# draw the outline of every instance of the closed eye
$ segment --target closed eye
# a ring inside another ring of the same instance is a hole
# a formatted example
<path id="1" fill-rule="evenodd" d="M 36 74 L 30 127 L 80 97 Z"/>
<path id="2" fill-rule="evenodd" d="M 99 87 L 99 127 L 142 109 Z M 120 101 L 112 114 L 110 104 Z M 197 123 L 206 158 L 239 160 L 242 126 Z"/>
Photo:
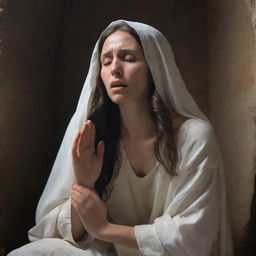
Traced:
<path id="1" fill-rule="evenodd" d="M 111 63 L 111 59 L 109 58 L 104 58 L 102 62 L 102 65 L 105 66 L 112 64 Z"/>
<path id="2" fill-rule="evenodd" d="M 129 54 L 128 54 L 124 56 L 124 60 L 130 62 L 136 61 L 135 60 L 134 56 L 133 56 Z"/>

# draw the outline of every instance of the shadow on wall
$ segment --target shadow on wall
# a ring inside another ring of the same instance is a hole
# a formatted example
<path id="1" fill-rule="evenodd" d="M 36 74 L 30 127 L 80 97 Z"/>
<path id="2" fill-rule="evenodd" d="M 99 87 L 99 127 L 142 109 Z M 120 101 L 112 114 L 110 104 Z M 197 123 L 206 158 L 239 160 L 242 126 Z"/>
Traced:
<path id="1" fill-rule="evenodd" d="M 86 75 L 92 49 L 100 33 L 112 20 L 123 19 L 138 21 L 152 25 L 164 33 L 172 45 L 178 66 L 190 91 L 204 111 L 208 113 L 208 85 L 229 93 L 236 90 L 225 85 L 233 82 L 226 79 L 227 73 L 231 76 L 240 72 L 228 73 L 231 60 L 222 53 L 232 48 L 239 37 L 230 39 L 225 37 L 230 31 L 228 20 L 236 7 L 242 5 L 240 0 L 208 0 L 209 6 L 205 6 L 205 0 L 159 0 L 131 1 L 109 0 L 107 5 L 105 1 L 83 0 L 42 0 L 38 1 L 28 0 L 12 0 L 4 1 L 0 0 L 0 5 L 4 10 L 6 14 L 4 25 L 3 50 L 5 66 L 4 72 L 5 78 L 0 77 L 1 81 L 0 94 L 0 132 L 5 135 L 0 137 L 0 215 L 0 256 L 28 242 L 27 237 L 27 231 L 34 223 L 34 216 L 36 206 L 47 179 L 67 124 L 75 109 L 76 103 Z M 255 234 L 255 195 L 251 211 L 251 217 L 248 223 L 242 246 L 238 250 L 240 256 L 253 255 Z M 214 111 L 220 118 L 216 118 L 214 124 L 224 123 L 223 112 L 230 120 L 232 116 L 228 111 L 230 106 L 221 103 L 226 102 L 221 93 L 217 92 L 215 102 L 217 107 Z M 211 11 L 210 6 L 219 9 L 211 18 L 215 26 L 208 27 L 205 16 Z M 219 127 L 220 135 L 224 142 L 227 131 L 227 127 Z M 234 140 L 238 136 L 233 136 L 231 142 L 224 143 L 228 152 Z M 212 73 L 215 77 L 208 76 L 210 68 L 215 69 Z M 222 10 L 224 4 L 229 5 L 226 11 Z M 252 4 L 255 8 L 255 0 L 248 0 Z M 218 13 L 222 13 L 225 19 L 221 19 Z M 234 34 L 238 28 L 234 23 Z M 242 141 L 237 141 L 238 149 Z M 223 49 L 223 45 L 227 42 L 227 46 Z M 211 41 L 208 46 L 208 37 Z"/>
<path id="2" fill-rule="evenodd" d="M 254 157 L 256 153 L 256 145 L 255 140 L 256 128 L 254 120 L 255 113 L 252 111 L 255 107 L 256 92 L 255 67 L 256 57 L 255 53 L 256 41 L 255 19 L 256 15 L 255 1 L 225 0 L 207 0 L 208 15 L 209 57 L 209 111 L 211 119 L 214 125 L 221 144 L 227 180 L 228 197 L 234 240 L 235 251 L 238 256 L 255 255 L 254 246 L 251 242 L 255 237 L 255 215 L 254 206 L 251 205 L 252 201 L 252 196 L 255 191 L 253 182 L 255 174 Z"/>
<path id="3" fill-rule="evenodd" d="M 112 20 L 123 19 L 139 21 L 149 24 L 159 29 L 167 36 L 173 47 L 178 65 L 192 93 L 196 98 L 202 108 L 207 112 L 207 44 L 205 26 L 205 9 L 203 0 L 157 1 L 152 0 L 144 1 L 131 1 L 109 0 L 107 5 L 105 1 L 83 0 L 43 0 L 39 1 L 27 0 L 12 0 L 0 1 L 7 16 L 4 25 L 4 32 L 5 78 L 0 88 L 0 113 L 1 117 L 0 132 L 6 136 L 0 136 L 0 175 L 1 205 L 6 206 L 1 210 L 0 227 L 0 248 L 4 248 L 6 253 L 28 242 L 27 235 L 27 230 L 34 225 L 34 216 L 37 203 L 46 182 L 67 124 L 74 111 L 86 75 L 92 49 L 100 33 Z"/>
<path id="4" fill-rule="evenodd" d="M 244 236 L 242 240 L 241 245 L 236 254 L 238 256 L 244 255 L 245 256 L 255 256 L 256 254 L 256 241 L 255 243 L 256 235 L 256 177 L 255 175 L 254 184 L 254 193 L 252 201 L 250 218 L 247 224 L 244 232 Z"/>

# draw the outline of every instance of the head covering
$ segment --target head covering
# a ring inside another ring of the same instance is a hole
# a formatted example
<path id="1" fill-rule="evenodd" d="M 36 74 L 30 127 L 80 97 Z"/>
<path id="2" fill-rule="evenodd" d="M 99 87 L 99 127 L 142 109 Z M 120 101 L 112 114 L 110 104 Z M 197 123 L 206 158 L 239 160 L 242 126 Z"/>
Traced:
<path id="1" fill-rule="evenodd" d="M 153 78 L 156 90 L 167 107 L 173 108 L 177 113 L 185 117 L 199 119 L 209 124 L 209 121 L 201 111 L 188 91 L 176 65 L 172 50 L 166 38 L 156 29 L 148 25 L 136 22 L 122 20 L 118 20 L 111 23 L 107 28 L 118 25 L 126 24 L 133 28 L 137 33 L 141 41 L 146 61 L 148 65 Z M 100 68 L 99 57 L 99 39 L 96 44 L 92 54 L 89 71 L 80 96 L 77 108 L 68 126 L 46 186 L 38 205 L 36 215 L 36 222 L 46 226 L 47 216 L 54 216 L 55 212 L 54 209 L 65 203 L 70 196 L 71 188 L 75 181 L 73 171 L 71 150 L 73 141 L 77 133 L 82 127 L 87 118 L 87 114 L 91 93 L 96 85 Z M 222 209 L 223 216 L 221 220 L 220 226 L 227 221 L 225 211 L 225 191 L 221 192 L 220 204 Z M 220 185 L 221 191 L 225 188 L 223 177 L 222 168 L 220 168 Z M 224 224 L 220 233 L 225 236 L 226 229 Z M 224 243 L 222 246 L 225 247 Z"/>
<path id="2" fill-rule="evenodd" d="M 175 109 L 178 114 L 186 117 L 200 119 L 206 122 L 209 122 L 203 113 L 202 113 L 191 95 L 188 91 L 176 65 L 173 53 L 169 43 L 162 33 L 148 25 L 136 22 L 122 20 L 118 20 L 111 23 L 107 28 L 118 25 L 126 24 L 133 28 L 140 37 L 146 61 L 148 65 L 154 81 L 156 89 L 158 93 L 166 105 Z M 94 48 L 91 59 L 88 73 L 79 100 L 76 111 L 73 116 L 68 126 L 58 153 L 47 184 L 43 193 L 37 209 L 37 220 L 45 215 L 48 208 L 45 204 L 50 205 L 53 207 L 58 205 L 64 200 L 69 197 L 71 187 L 74 183 L 74 177 L 73 173 L 71 149 L 73 141 L 77 133 L 87 119 L 87 114 L 91 93 L 97 82 L 97 78 L 100 67 L 98 50 L 100 38 L 99 38 Z"/>

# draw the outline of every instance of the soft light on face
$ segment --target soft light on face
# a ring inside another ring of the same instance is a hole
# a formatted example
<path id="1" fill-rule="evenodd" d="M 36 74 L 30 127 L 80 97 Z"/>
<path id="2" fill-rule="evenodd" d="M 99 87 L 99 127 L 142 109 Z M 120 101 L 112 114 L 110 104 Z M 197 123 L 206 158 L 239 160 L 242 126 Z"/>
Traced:
<path id="1" fill-rule="evenodd" d="M 149 89 L 148 80 L 149 73 L 148 68 L 142 49 L 134 37 L 127 32 L 121 31 L 116 31 L 107 38 L 104 43 L 101 54 L 101 77 L 107 92 L 110 98 L 114 103 L 121 104 L 128 103 L 145 99 Z"/>

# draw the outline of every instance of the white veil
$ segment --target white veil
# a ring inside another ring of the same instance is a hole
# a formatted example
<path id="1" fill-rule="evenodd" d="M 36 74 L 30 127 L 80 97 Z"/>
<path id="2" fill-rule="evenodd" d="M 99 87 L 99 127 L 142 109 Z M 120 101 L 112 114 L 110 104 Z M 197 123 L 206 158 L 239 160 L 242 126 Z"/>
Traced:
<path id="1" fill-rule="evenodd" d="M 109 27 L 119 24 L 127 24 L 135 29 L 141 40 L 146 60 L 150 70 L 158 93 L 167 106 L 174 108 L 178 114 L 186 117 L 200 119 L 208 123 L 209 121 L 200 110 L 185 86 L 175 62 L 173 53 L 167 40 L 159 31 L 148 25 L 140 23 L 120 20 L 111 23 Z M 71 188 L 74 183 L 74 177 L 72 165 L 71 147 L 74 139 L 77 133 L 81 128 L 87 117 L 87 112 L 88 104 L 92 90 L 96 85 L 97 76 L 100 68 L 98 47 L 99 39 L 93 51 L 88 74 L 81 93 L 77 108 L 70 122 L 61 145 L 48 181 L 38 205 L 36 215 L 36 224 L 46 222 L 47 216 L 53 217 L 56 212 L 58 207 L 68 200 Z M 220 167 L 220 182 L 222 183 L 220 187 L 224 190 L 223 170 Z M 225 191 L 223 191 L 221 201 L 221 207 L 225 207 Z M 222 235 L 226 236 L 226 230 L 221 230 Z M 221 222 L 226 221 L 226 214 L 222 218 Z"/>
<path id="2" fill-rule="evenodd" d="M 198 118 L 207 121 L 207 119 L 200 110 L 185 86 L 175 62 L 172 50 L 166 38 L 156 29 L 148 25 L 136 22 L 119 20 L 111 23 L 109 27 L 119 24 L 127 24 L 136 30 L 142 42 L 144 53 L 158 93 L 167 106 L 173 107 L 180 115 L 192 118 Z M 89 71 L 80 96 L 77 108 L 69 124 L 65 134 L 53 167 L 47 184 L 39 202 L 36 215 L 37 220 L 41 218 L 48 213 L 49 205 L 53 208 L 66 200 L 69 196 L 71 188 L 74 182 L 74 177 L 72 169 L 72 162 L 71 149 L 73 140 L 87 118 L 87 111 L 90 95 L 93 87 L 96 86 L 97 75 L 100 67 L 99 60 L 98 41 L 94 48 L 91 59 Z"/>

